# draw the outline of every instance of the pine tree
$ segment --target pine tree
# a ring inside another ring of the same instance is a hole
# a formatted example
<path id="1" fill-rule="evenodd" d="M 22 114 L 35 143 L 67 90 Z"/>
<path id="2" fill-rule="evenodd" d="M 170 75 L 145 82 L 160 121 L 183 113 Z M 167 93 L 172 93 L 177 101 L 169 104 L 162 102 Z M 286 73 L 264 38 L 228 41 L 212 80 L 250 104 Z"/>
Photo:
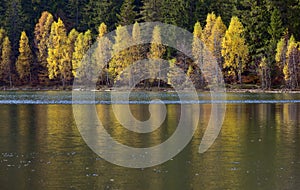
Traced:
<path id="1" fill-rule="evenodd" d="M 229 24 L 231 17 L 235 14 L 237 10 L 237 6 L 238 4 L 236 0 L 210 0 L 208 1 L 206 0 L 207 6 L 209 11 L 211 12 L 215 12 L 216 14 L 221 16 L 224 23 Z"/>
<path id="2" fill-rule="evenodd" d="M 124 26 L 132 24 L 135 22 L 137 16 L 137 12 L 135 10 L 134 0 L 124 0 L 124 1 L 121 7 L 120 12 L 121 13 L 117 14 L 118 21 L 118 25 Z"/>
<path id="3" fill-rule="evenodd" d="M 226 33 L 222 43 L 222 55 L 224 58 L 224 63 L 223 67 L 227 70 L 229 76 L 234 76 L 239 79 L 238 80 L 241 85 L 242 82 L 241 75 L 246 65 L 247 57 L 248 59 L 248 47 L 245 40 L 244 35 L 244 28 L 242 24 L 237 17 L 233 16 L 231 20 L 230 25 Z"/>
<path id="4" fill-rule="evenodd" d="M 151 59 L 150 61 L 153 66 L 153 70 L 152 70 L 154 74 L 150 77 L 157 78 L 157 77 L 159 78 L 158 83 L 158 89 L 160 86 L 160 82 L 162 75 L 161 71 L 165 69 L 163 68 L 162 68 L 160 59 L 162 59 L 165 52 L 166 52 L 166 48 L 165 47 L 162 43 L 160 27 L 159 26 L 155 26 L 153 31 L 151 44 L 150 49 L 149 58 Z M 158 67 L 156 66 L 158 63 Z"/>
<path id="5" fill-rule="evenodd" d="M 162 0 L 161 15 L 162 18 L 161 19 L 162 22 L 175 25 L 179 27 L 190 28 L 189 23 L 191 23 L 190 18 L 189 11 L 189 1 L 179 0 Z"/>
<path id="6" fill-rule="evenodd" d="M 11 58 L 12 54 L 12 49 L 10 41 L 8 37 L 6 36 L 4 39 L 2 46 L 3 48 L 2 47 L 1 64 L 1 69 L 0 67 L 2 81 L 9 84 L 11 88 L 12 86 L 12 62 Z"/>
<path id="7" fill-rule="evenodd" d="M 268 49 L 268 41 L 270 37 L 268 31 L 268 26 L 270 22 L 270 14 L 267 7 L 266 0 L 245 0 L 241 2 L 241 7 L 242 11 L 240 13 L 242 16 L 242 22 L 245 27 L 245 37 L 249 46 L 249 53 L 250 57 L 249 61 L 251 62 L 250 67 L 256 68 L 262 59 L 265 55 Z"/>
<path id="8" fill-rule="evenodd" d="M 145 22 L 149 22 L 162 21 L 162 9 L 163 5 L 161 0 L 142 0 L 143 4 L 143 5 L 141 8 L 141 13 L 140 11 L 141 16 L 141 20 Z"/>
<path id="9" fill-rule="evenodd" d="M 283 29 L 280 13 L 279 10 L 276 8 L 274 8 L 273 12 L 272 10 L 271 20 L 270 24 L 268 28 L 268 32 L 271 37 L 269 41 L 268 40 L 268 45 L 266 54 L 267 56 L 266 60 L 267 64 L 266 67 L 267 67 L 269 72 L 272 72 L 268 75 L 272 76 L 267 79 L 269 79 L 274 78 L 278 76 L 278 71 L 276 71 L 276 60 L 275 58 L 277 43 L 280 39 L 284 31 L 284 27 Z M 268 84 L 271 84 L 271 82 L 272 81 L 268 81 Z M 268 87 L 269 89 L 271 85 Z"/>
<path id="10" fill-rule="evenodd" d="M 20 36 L 22 29 L 23 31 L 24 24 L 26 21 L 24 16 L 22 7 L 21 0 L 9 0 L 11 1 L 6 1 L 6 7 L 7 5 L 5 16 L 5 27 L 9 37 L 11 40 L 12 50 L 12 54 L 14 58 L 17 54 L 18 48 L 18 40 Z"/>
<path id="11" fill-rule="evenodd" d="M 120 2 L 118 1 L 102 0 L 104 1 L 94 0 L 89 0 L 89 1 L 85 6 L 83 9 L 83 18 L 81 22 L 80 30 L 84 30 L 91 29 L 93 34 L 96 34 L 98 29 L 99 24 L 103 22 L 107 24 L 109 29 L 110 30 L 114 29 L 116 22 L 117 24 L 117 19 L 116 14 L 119 10 L 120 6 Z"/>
<path id="12" fill-rule="evenodd" d="M 25 80 L 27 83 L 29 78 L 29 81 L 31 81 L 31 71 L 30 71 L 33 58 L 32 52 L 29 45 L 29 40 L 24 30 L 21 34 L 19 49 L 19 55 L 16 62 L 16 69 L 18 73 L 20 78 Z"/>

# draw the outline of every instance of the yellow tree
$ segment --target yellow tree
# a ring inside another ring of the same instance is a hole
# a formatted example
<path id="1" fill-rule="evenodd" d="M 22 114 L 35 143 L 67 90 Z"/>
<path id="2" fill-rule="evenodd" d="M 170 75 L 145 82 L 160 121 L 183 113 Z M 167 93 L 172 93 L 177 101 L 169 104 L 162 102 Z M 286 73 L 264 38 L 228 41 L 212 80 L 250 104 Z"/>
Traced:
<path id="1" fill-rule="evenodd" d="M 225 35 L 227 29 L 220 16 L 216 19 L 216 20 L 214 25 L 212 29 L 211 36 L 209 36 L 208 41 L 208 45 L 207 43 L 208 48 L 212 53 L 216 59 L 218 63 L 219 66 L 222 67 L 222 56 L 221 52 L 222 48 L 222 42 Z"/>
<path id="2" fill-rule="evenodd" d="M 0 68 L 2 76 L 2 80 L 5 82 L 10 84 L 10 88 L 12 85 L 12 62 L 11 58 L 12 54 L 12 49 L 10 41 L 8 37 L 6 36 L 4 39 L 2 46 L 1 63 L 1 68 Z"/>
<path id="3" fill-rule="evenodd" d="M 204 27 L 202 38 L 201 38 L 206 45 L 209 43 L 209 37 L 211 36 L 213 27 L 215 23 L 217 18 L 215 14 L 212 12 L 213 13 L 209 13 L 207 16 L 205 28 Z"/>
<path id="4" fill-rule="evenodd" d="M 234 77 L 238 80 L 241 85 L 242 81 L 241 75 L 246 65 L 246 63 L 248 56 L 248 47 L 245 40 L 244 33 L 244 28 L 242 24 L 237 17 L 233 16 L 231 20 L 229 27 L 225 34 L 225 36 L 222 42 L 222 55 L 224 58 L 224 63 L 223 68 L 225 68 L 228 75 Z"/>
<path id="5" fill-rule="evenodd" d="M 49 79 L 54 79 L 58 78 L 61 79 L 63 86 L 65 86 L 67 79 L 67 73 L 69 68 L 71 67 L 67 64 L 69 64 L 67 60 L 68 59 L 67 50 L 68 46 L 67 39 L 66 29 L 61 19 L 59 17 L 58 21 L 53 23 L 51 27 L 51 31 L 49 40 L 48 55 L 47 61 L 48 63 L 47 67 L 48 69 L 48 73 Z"/>
<path id="6" fill-rule="evenodd" d="M 161 72 L 163 68 L 161 68 L 161 63 L 160 58 L 161 60 L 163 56 L 166 51 L 166 49 L 164 45 L 162 43 L 160 27 L 159 26 L 155 26 L 153 30 L 152 37 L 152 39 L 150 47 L 149 57 L 151 60 L 151 64 L 156 64 L 152 66 L 154 67 L 152 68 L 158 68 L 158 70 L 153 69 L 153 70 L 155 74 L 154 76 L 150 76 L 155 78 L 157 77 L 156 74 L 158 74 L 158 77 L 161 78 Z M 160 86 L 160 78 L 158 81 L 158 89 Z M 158 64 L 158 67 L 155 65 Z"/>
<path id="7" fill-rule="evenodd" d="M 105 80 L 106 85 L 109 85 L 110 82 L 109 81 L 108 63 L 111 53 L 112 44 L 110 40 L 105 36 L 107 33 L 107 27 L 105 23 L 101 23 L 98 30 L 99 32 L 97 42 L 96 58 L 97 68 L 101 71 L 103 72 L 99 73 L 98 73 L 101 77 L 102 82 Z"/>
<path id="8" fill-rule="evenodd" d="M 288 47 L 286 56 L 287 60 L 285 63 L 283 68 L 283 72 L 287 87 L 293 89 L 297 88 L 298 86 L 298 72 L 300 61 L 300 56 L 299 45 L 295 40 L 294 36 L 292 35 L 288 43 Z"/>
<path id="9" fill-rule="evenodd" d="M 35 27 L 34 32 L 34 45 L 37 50 L 36 53 L 37 58 L 38 62 L 38 68 L 37 68 L 40 74 L 40 79 L 44 80 L 48 75 L 48 67 L 47 69 L 48 61 L 47 63 L 48 54 L 49 40 L 51 29 L 52 23 L 54 22 L 53 15 L 46 11 L 44 11 Z"/>
<path id="10" fill-rule="evenodd" d="M 127 28 L 122 26 L 118 26 L 116 30 L 115 42 L 112 47 L 113 53 L 113 57 L 110 63 L 109 67 L 109 71 L 112 77 L 112 78 L 116 78 L 117 76 L 121 74 L 121 73 L 130 63 L 131 56 L 130 54 L 128 45 L 131 39 L 131 37 L 128 32 Z"/>
<path id="11" fill-rule="evenodd" d="M 287 31 L 286 31 L 280 40 L 278 41 L 276 51 L 275 59 L 278 70 L 277 71 L 279 76 L 280 76 L 284 77 L 283 70 L 285 63 L 286 65 L 287 59 L 287 53 L 288 47 L 289 35 Z"/>
<path id="12" fill-rule="evenodd" d="M 188 71 L 188 75 L 196 86 L 198 88 L 202 87 L 204 84 L 204 79 L 202 75 L 201 74 L 200 68 L 204 65 L 204 45 L 203 41 L 201 41 L 203 35 L 203 31 L 200 22 L 196 22 L 194 26 L 193 36 L 192 51 L 193 57 L 195 62 L 193 66 L 191 64 L 189 67 Z"/>
<path id="13" fill-rule="evenodd" d="M 92 37 L 91 32 L 92 31 L 88 30 L 84 33 L 80 33 L 77 38 L 75 44 L 75 46 L 72 59 L 72 70 L 74 77 L 76 77 L 81 81 L 88 80 L 94 72 L 93 70 L 94 66 L 95 65 L 92 65 L 90 61 L 91 61 L 90 57 L 87 57 L 88 59 L 83 60 L 92 43 Z"/>
<path id="14" fill-rule="evenodd" d="M 25 80 L 27 82 L 29 78 L 30 83 L 31 81 L 31 71 L 30 71 L 33 58 L 31 48 L 30 50 L 29 42 L 28 38 L 24 30 L 21 34 L 19 48 L 19 55 L 16 62 L 16 69 L 18 73 L 20 78 Z"/>

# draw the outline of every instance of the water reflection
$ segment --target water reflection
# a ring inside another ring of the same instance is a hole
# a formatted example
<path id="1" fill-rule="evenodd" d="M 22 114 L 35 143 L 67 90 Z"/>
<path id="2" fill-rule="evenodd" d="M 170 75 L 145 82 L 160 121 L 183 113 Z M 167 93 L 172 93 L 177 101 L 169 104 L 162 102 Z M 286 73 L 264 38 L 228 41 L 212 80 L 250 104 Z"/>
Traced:
<path id="1" fill-rule="evenodd" d="M 207 104 L 200 104 L 201 111 L 199 124 L 195 136 L 187 147 L 177 156 L 164 164 L 154 167 L 143 169 L 128 169 L 113 165 L 100 158 L 87 147 L 80 135 L 74 122 L 71 105 L 0 105 L 0 179 L 1 189 L 55 189 L 59 188 L 90 189 L 285 189 L 297 189 L 300 184 L 300 120 L 300 104 L 235 104 L 227 105 L 226 116 L 222 130 L 214 145 L 205 154 L 198 154 L 198 148 L 210 115 L 211 105 Z M 103 122 L 107 131 L 120 142 L 135 147 L 147 147 L 156 145 L 168 139 L 174 132 L 179 121 L 180 111 L 180 105 L 166 105 L 167 115 L 161 127 L 150 134 L 140 134 L 131 132 L 121 126 L 115 117 L 111 105 L 96 105 L 98 116 Z M 150 116 L 147 105 L 131 105 L 130 108 L 134 117 L 142 121 L 148 120 Z M 192 115 L 193 122 L 197 121 L 197 116 Z M 154 118 L 160 119 L 161 114 L 156 114 Z"/>

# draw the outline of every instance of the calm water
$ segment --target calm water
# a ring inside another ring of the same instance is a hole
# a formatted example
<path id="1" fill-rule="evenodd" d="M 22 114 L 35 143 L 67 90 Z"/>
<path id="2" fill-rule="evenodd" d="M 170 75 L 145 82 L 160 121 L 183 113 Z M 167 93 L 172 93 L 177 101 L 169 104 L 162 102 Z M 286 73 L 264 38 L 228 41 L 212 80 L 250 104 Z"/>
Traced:
<path id="1" fill-rule="evenodd" d="M 209 189 L 300 189 L 300 94 L 229 94 L 225 120 L 221 132 L 212 147 L 204 154 L 198 154 L 198 148 L 210 116 L 211 105 L 207 103 L 210 97 L 206 94 L 199 96 L 201 113 L 197 131 L 193 138 L 186 148 L 175 157 L 162 165 L 143 169 L 129 169 L 111 164 L 94 154 L 80 136 L 73 117 L 70 92 L 25 92 L 0 92 L 0 189 L 125 189 L 138 190 L 145 189 L 162 190 Z M 161 98 L 167 102 L 167 116 L 160 129 L 150 134 L 143 135 L 129 132 L 120 125 L 114 116 L 108 93 L 99 93 L 96 100 L 103 103 L 97 105 L 98 116 L 103 120 L 107 130 L 117 140 L 128 145 L 138 147 L 149 147 L 165 141 L 176 129 L 176 125 L 180 116 L 180 106 L 175 93 L 135 93 L 132 97 L 133 102 L 130 106 L 133 115 L 140 120 L 145 120 L 149 118 L 148 107 L 145 103 L 152 98 Z M 137 104 L 139 100 L 145 104 Z"/>

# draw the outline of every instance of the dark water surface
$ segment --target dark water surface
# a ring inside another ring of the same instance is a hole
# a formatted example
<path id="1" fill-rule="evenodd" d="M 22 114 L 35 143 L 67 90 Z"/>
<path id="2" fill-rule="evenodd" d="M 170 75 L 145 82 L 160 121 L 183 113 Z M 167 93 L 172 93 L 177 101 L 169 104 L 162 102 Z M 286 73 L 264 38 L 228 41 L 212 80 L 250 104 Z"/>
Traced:
<path id="1" fill-rule="evenodd" d="M 176 156 L 162 165 L 143 169 L 133 169 L 125 168 L 111 164 L 98 156 L 85 144 L 76 126 L 72 111 L 71 98 L 71 92 L 0 92 L 0 189 L 122 189 L 136 190 L 149 189 L 153 190 L 218 189 L 300 189 L 300 94 L 229 94 L 225 118 L 222 129 L 217 139 L 211 148 L 203 154 L 198 154 L 198 148 L 210 116 L 211 105 L 206 102 L 210 98 L 207 94 L 199 95 L 201 112 L 197 131 L 193 138 L 186 148 Z M 175 130 L 180 116 L 180 105 L 173 93 L 144 93 L 138 92 L 133 95 L 130 107 L 133 115 L 140 120 L 147 120 L 149 116 L 147 101 L 153 97 L 161 98 L 167 102 L 166 108 L 168 112 L 165 120 L 160 129 L 150 134 L 133 134 L 124 129 L 115 118 L 110 104 L 100 104 L 96 105 L 99 117 L 103 122 L 111 135 L 117 140 L 128 145 L 138 147 L 148 147 L 161 143 L 170 137 Z M 109 101 L 108 93 L 101 93 L 96 96 L 99 101 Z M 139 100 L 144 103 L 138 105 Z"/>

